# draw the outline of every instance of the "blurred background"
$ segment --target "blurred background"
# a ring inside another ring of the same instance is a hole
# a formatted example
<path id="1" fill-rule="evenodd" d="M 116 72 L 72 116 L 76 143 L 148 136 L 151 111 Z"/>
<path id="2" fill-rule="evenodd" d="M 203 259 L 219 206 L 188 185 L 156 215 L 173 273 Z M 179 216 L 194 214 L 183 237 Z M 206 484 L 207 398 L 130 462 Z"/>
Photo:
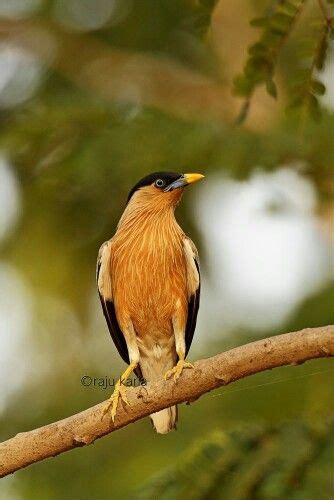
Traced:
<path id="1" fill-rule="evenodd" d="M 293 330 L 334 323 L 333 245 L 334 89 L 334 45 L 329 17 L 333 14 L 330 2 L 225 0 L 0 0 L 0 440 L 70 415 L 108 398 L 110 389 L 81 386 L 81 376 L 116 377 L 124 367 L 109 336 L 99 304 L 95 284 L 95 266 L 98 247 L 113 234 L 130 188 L 141 177 L 155 170 L 198 171 L 206 175 L 205 182 L 188 191 L 178 211 L 178 219 L 200 248 L 203 288 L 198 326 L 189 357 L 192 361 L 253 340 Z M 206 438 L 220 447 L 224 436 L 239 436 L 237 429 L 268 429 L 293 420 L 295 424 L 283 428 L 286 450 L 299 448 L 296 425 L 317 426 L 334 416 L 334 361 L 321 359 L 296 368 L 282 368 L 241 381 L 228 388 L 208 394 L 191 406 L 181 405 L 179 431 L 163 437 L 155 435 L 147 418 L 83 449 L 78 449 L 30 467 L 0 481 L 1 499 L 130 498 L 151 478 L 182 461 L 185 453 Z M 271 14 L 278 4 L 290 18 L 284 29 L 276 27 L 275 37 L 263 39 L 273 58 L 265 79 L 254 76 L 246 49 L 260 39 L 264 21 L 250 24 L 251 19 Z M 304 490 L 297 498 L 334 498 L 334 441 L 332 448 L 323 461 L 331 471 L 323 484 L 320 465 L 311 486 L 306 477 L 293 485 Z M 291 498 L 275 488 L 260 498 Z M 265 450 L 266 464 L 276 456 L 272 448 Z M 162 489 L 149 491 L 147 498 L 162 496 Z M 195 490 L 190 483 L 183 492 L 195 498 Z M 174 489 L 165 498 L 180 498 Z M 254 498 L 249 492 L 239 498 Z M 211 498 L 207 492 L 197 498 Z"/>

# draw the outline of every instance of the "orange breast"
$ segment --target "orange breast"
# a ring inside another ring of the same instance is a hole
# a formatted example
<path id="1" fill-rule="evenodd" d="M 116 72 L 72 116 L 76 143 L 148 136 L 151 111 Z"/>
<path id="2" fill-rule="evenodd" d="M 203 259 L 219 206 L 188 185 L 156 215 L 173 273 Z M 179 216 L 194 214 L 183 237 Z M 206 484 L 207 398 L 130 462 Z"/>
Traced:
<path id="1" fill-rule="evenodd" d="M 134 237 L 124 238 L 117 238 L 117 233 L 112 242 L 111 265 L 113 296 L 118 320 L 122 329 L 130 317 L 138 336 L 143 339 L 147 336 L 153 341 L 161 339 L 161 336 L 169 336 L 173 334 L 172 319 L 176 309 L 176 304 L 181 305 L 181 312 L 186 322 L 187 305 L 186 268 L 181 234 L 177 231 L 163 234 L 160 227 L 158 233 L 152 227 L 148 227 Z"/>

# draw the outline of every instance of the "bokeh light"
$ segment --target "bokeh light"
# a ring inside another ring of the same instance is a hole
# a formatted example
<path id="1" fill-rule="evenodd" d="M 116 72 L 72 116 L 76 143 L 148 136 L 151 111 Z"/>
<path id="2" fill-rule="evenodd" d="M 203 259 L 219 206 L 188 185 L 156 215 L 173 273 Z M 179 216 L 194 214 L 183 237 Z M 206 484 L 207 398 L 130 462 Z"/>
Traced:
<path id="1" fill-rule="evenodd" d="M 19 273 L 12 266 L 0 261 L 0 342 L 1 346 L 0 353 L 0 415 L 5 410 L 8 398 L 14 395 L 16 390 L 20 388 L 31 367 L 30 353 L 28 337 L 32 322 L 32 311 L 31 292 Z"/>
<path id="2" fill-rule="evenodd" d="M 298 305 L 309 296 L 327 283 L 329 278 L 330 260 L 330 251 L 329 242 L 321 231 L 315 215 L 316 203 L 316 192 L 310 181 L 296 171 L 286 167 L 271 173 L 264 173 L 260 169 L 254 173 L 249 181 L 238 182 L 234 180 L 217 178 L 209 181 L 203 190 L 196 212 L 204 235 L 209 262 L 207 266 L 209 271 L 203 296 L 208 314 L 202 316 L 202 321 L 206 322 L 214 315 L 217 329 L 219 324 L 229 328 L 239 328 L 259 330 L 276 327 L 288 319 Z"/>
<path id="3" fill-rule="evenodd" d="M 0 109 L 12 108 L 22 103 L 32 96 L 40 83 L 42 74 L 42 69 L 40 64 L 34 56 L 25 50 L 6 43 L 0 43 Z"/>
<path id="4" fill-rule="evenodd" d="M 93 2 L 90 0 L 56 0 L 53 9 L 54 18 L 65 27 L 72 30 L 83 31 L 90 31 L 99 29 L 106 25 L 115 25 L 123 21 L 130 10 L 132 4 L 131 0 L 96 0 Z"/>
<path id="5" fill-rule="evenodd" d="M 31 14 L 39 9 L 43 3 L 43 0 L 0 0 L 0 16 L 4 16 L 16 18 L 22 18 L 27 16 Z"/>

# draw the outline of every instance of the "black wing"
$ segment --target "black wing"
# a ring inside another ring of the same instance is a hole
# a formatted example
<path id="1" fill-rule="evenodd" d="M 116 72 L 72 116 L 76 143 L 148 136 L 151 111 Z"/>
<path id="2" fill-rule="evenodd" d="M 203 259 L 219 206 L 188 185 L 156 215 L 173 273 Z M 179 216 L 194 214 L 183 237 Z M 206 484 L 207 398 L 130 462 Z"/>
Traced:
<path id="1" fill-rule="evenodd" d="M 194 260 L 188 263 L 196 268 L 198 275 L 198 282 L 196 287 L 192 291 L 189 297 L 188 306 L 188 312 L 186 328 L 185 333 L 185 346 L 186 348 L 185 355 L 187 355 L 189 351 L 193 338 L 196 326 L 198 312 L 199 308 L 200 300 L 200 288 L 201 290 L 200 281 L 200 272 L 198 256 L 197 251 L 193 243 L 189 240 L 193 251 L 193 255 L 188 257 Z"/>
<path id="2" fill-rule="evenodd" d="M 98 286 L 98 291 L 104 315 L 107 322 L 108 328 L 113 341 L 120 355 L 124 361 L 128 364 L 130 363 L 126 341 L 122 332 L 119 326 L 117 319 L 114 305 L 113 301 L 109 298 L 105 298 L 101 292 Z M 106 258 L 103 253 L 104 244 L 101 248 L 98 256 L 96 277 L 98 285 L 101 270 L 102 263 L 102 259 Z"/>

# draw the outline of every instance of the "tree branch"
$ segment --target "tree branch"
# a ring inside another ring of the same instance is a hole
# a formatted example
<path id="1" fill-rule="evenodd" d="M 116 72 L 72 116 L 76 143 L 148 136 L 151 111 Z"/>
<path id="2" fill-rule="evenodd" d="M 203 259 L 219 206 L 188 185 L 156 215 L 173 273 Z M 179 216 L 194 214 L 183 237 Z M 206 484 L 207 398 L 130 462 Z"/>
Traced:
<path id="1" fill-rule="evenodd" d="M 262 371 L 285 365 L 298 365 L 310 359 L 334 356 L 334 325 L 289 333 L 250 343 L 207 359 L 196 361 L 194 369 L 185 370 L 176 384 L 171 380 L 167 381 L 162 380 L 138 388 L 128 387 L 128 398 L 130 406 L 124 407 L 120 406 L 114 424 L 106 416 L 101 420 L 104 402 L 75 415 L 32 431 L 17 434 L 15 437 L 0 444 L 0 478 L 10 474 L 31 464 L 80 446 L 88 445 L 103 436 L 157 411 L 175 404 L 195 400 L 209 391 Z"/>

